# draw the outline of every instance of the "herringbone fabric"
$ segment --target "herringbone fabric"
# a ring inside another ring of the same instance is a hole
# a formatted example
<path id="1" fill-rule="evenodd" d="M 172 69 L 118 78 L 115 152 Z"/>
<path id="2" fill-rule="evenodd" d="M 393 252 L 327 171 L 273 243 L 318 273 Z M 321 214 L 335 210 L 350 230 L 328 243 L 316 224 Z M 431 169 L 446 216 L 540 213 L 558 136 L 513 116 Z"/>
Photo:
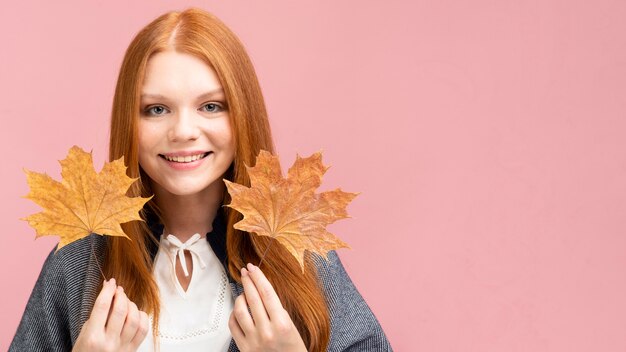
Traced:
<path id="1" fill-rule="evenodd" d="M 25 311 L 9 350 L 10 352 L 33 351 L 70 351 L 84 323 L 88 319 L 103 278 L 96 262 L 96 256 L 102 264 L 107 239 L 95 233 L 89 236 L 65 246 L 56 253 L 54 248 L 47 258 L 27 304 Z M 390 345 L 376 318 L 353 284 L 336 253 L 332 250 L 328 255 L 328 261 L 317 255 L 313 256 L 328 301 L 331 320 L 331 337 L 328 351 L 391 351 Z M 226 263 L 224 222 L 218 214 L 214 223 L 214 230 L 206 236 L 214 251 L 223 263 Z M 243 286 L 230 278 L 231 292 L 235 298 L 243 292 Z M 152 222 L 150 226 L 155 236 L 162 234 L 162 225 Z M 233 339 L 228 351 L 239 351 Z"/>

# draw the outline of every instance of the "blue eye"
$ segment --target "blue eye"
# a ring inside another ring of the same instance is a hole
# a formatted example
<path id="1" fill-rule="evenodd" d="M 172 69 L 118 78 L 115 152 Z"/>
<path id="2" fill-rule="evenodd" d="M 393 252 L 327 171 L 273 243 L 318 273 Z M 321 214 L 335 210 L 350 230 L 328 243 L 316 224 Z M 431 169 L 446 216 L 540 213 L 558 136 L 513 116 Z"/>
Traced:
<path id="1" fill-rule="evenodd" d="M 158 116 L 162 115 L 166 109 L 162 106 L 158 105 L 153 105 L 155 106 L 150 106 L 145 109 L 144 111 L 147 115 Z"/>
<path id="2" fill-rule="evenodd" d="M 145 115 L 150 116 L 161 116 L 169 111 L 164 107 L 160 105 L 154 105 L 146 107 L 143 111 Z M 208 103 L 202 106 L 202 110 L 206 112 L 213 113 L 218 113 L 224 110 L 221 104 L 215 103 Z"/>
<path id="3" fill-rule="evenodd" d="M 208 103 L 203 106 L 207 108 L 203 110 L 205 111 L 214 113 L 222 111 L 224 109 L 219 104 L 213 103 Z"/>

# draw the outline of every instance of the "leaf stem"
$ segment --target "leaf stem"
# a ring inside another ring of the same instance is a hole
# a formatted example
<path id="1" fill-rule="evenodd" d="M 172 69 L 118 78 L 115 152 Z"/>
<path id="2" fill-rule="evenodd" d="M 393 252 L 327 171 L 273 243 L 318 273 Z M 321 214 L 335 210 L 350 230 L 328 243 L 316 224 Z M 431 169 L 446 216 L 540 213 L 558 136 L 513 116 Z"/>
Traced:
<path id="1" fill-rule="evenodd" d="M 273 244 L 274 237 L 271 237 L 270 241 L 262 256 L 259 264 L 258 265 L 259 269 L 261 267 L 261 263 L 262 264 L 267 252 L 271 246 L 272 242 Z"/>
<path id="2" fill-rule="evenodd" d="M 95 254 L 94 247 L 94 239 L 92 235 L 91 240 L 91 253 L 93 256 L 95 260 L 99 270 L 102 276 L 105 281 L 107 280 L 105 274 L 104 274 L 97 257 Z"/>

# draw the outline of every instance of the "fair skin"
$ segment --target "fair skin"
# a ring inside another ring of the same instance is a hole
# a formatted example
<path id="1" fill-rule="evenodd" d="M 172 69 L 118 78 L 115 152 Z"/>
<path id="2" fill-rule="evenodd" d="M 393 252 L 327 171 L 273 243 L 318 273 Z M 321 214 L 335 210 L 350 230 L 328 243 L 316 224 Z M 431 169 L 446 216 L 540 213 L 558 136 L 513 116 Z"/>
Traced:
<path id="1" fill-rule="evenodd" d="M 214 70 L 201 60 L 191 55 L 164 50 L 149 59 L 143 84 L 139 123 L 139 164 L 149 177 L 156 201 L 162 212 L 165 233 L 172 234 L 184 242 L 197 232 L 203 236 L 212 230 L 212 223 L 225 191 L 223 176 L 235 157 L 235 143 L 230 124 L 228 109 L 221 84 Z M 241 351 L 307 351 L 303 341 L 291 319 L 270 283 L 259 268 L 249 264 L 241 270 L 244 293 L 237 298 L 228 325 L 234 339 Z M 106 282 L 98 297 L 90 318 L 81 331 L 74 351 L 135 351 L 146 336 L 148 328 L 147 316 L 113 284 Z M 185 277 L 177 259 L 177 276 L 182 287 L 186 290 L 192 277 Z M 192 272 L 192 262 L 190 254 L 186 252 L 188 271 Z"/>
<path id="2" fill-rule="evenodd" d="M 122 287 L 116 285 L 115 278 L 104 282 L 103 287 L 96 300 L 89 319 L 84 324 L 74 346 L 72 351 L 116 351 L 125 352 L 136 351 L 148 332 L 148 317 L 145 312 L 139 311 L 136 305 L 125 295 Z"/>

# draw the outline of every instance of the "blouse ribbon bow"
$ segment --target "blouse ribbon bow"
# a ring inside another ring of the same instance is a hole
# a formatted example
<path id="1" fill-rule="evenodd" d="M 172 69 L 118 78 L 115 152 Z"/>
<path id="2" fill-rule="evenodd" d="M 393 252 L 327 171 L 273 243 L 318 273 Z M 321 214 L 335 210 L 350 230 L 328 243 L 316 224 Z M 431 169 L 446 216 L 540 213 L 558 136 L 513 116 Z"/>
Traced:
<path id="1" fill-rule="evenodd" d="M 200 234 L 196 233 L 184 243 L 183 243 L 177 238 L 174 235 L 170 234 L 165 238 L 176 248 L 172 249 L 174 253 L 172 254 L 177 254 L 180 260 L 180 263 L 183 269 L 185 276 L 188 277 L 189 275 L 186 264 L 186 261 L 184 251 L 187 250 L 193 255 L 197 258 L 200 263 L 202 270 L 206 267 L 205 263 L 197 252 L 192 246 L 194 244 L 201 238 Z M 174 273 L 175 269 L 176 262 L 175 259 L 172 263 L 174 267 Z"/>

